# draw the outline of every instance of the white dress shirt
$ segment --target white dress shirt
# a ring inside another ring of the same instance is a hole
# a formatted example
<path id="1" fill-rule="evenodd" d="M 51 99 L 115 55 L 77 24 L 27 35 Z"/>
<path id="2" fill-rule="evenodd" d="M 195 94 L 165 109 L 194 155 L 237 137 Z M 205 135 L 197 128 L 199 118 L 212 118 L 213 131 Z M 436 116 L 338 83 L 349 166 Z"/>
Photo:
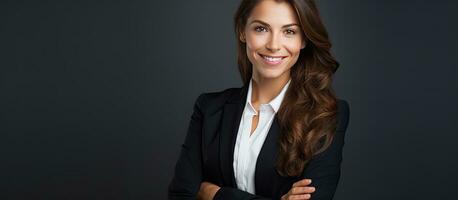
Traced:
<path id="1" fill-rule="evenodd" d="M 257 126 L 253 133 L 250 136 L 253 115 L 259 115 L 251 103 L 252 85 L 252 78 L 249 84 L 245 107 L 244 108 L 238 131 L 234 152 L 233 166 L 236 183 L 238 189 L 254 194 L 255 194 L 255 184 L 254 180 L 255 170 L 258 155 L 264 142 L 276 114 L 283 100 L 286 91 L 291 81 L 291 78 L 277 96 L 267 104 L 260 104 L 259 119 Z"/>

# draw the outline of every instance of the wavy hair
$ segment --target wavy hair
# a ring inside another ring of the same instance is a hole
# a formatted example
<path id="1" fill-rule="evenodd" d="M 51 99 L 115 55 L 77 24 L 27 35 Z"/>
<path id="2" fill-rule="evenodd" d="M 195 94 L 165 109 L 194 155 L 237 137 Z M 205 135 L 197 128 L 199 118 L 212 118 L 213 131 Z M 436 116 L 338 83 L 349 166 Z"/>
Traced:
<path id="1" fill-rule="evenodd" d="M 282 0 L 287 2 L 295 9 L 306 44 L 305 48 L 301 49 L 298 60 L 291 69 L 291 82 L 277 115 L 279 125 L 281 133 L 278 142 L 279 148 L 275 166 L 278 173 L 283 176 L 297 176 L 301 175 L 305 166 L 312 157 L 324 151 L 331 144 L 336 128 L 337 100 L 332 87 L 332 76 L 340 65 L 330 53 L 331 44 L 325 27 L 321 20 L 316 4 L 313 0 Z M 240 75 L 245 85 L 252 78 L 252 65 L 246 54 L 246 44 L 239 39 L 244 30 L 251 11 L 261 0 L 243 0 L 234 16 L 234 25 L 237 41 L 237 58 Z"/>

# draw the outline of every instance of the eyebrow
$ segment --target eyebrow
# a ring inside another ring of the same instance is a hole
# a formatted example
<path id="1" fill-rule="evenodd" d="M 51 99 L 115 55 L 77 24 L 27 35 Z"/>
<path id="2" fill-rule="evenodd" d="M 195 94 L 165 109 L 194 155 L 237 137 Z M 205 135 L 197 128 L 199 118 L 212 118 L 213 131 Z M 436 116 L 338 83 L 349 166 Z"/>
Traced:
<path id="1" fill-rule="evenodd" d="M 269 27 L 271 26 L 267 23 L 263 21 L 259 20 L 254 20 L 249 24 L 255 23 L 256 23 L 256 22 L 264 25 L 268 27 Z M 281 27 L 284 28 L 294 26 L 300 26 L 296 23 L 291 23 L 293 24 L 287 24 Z"/>

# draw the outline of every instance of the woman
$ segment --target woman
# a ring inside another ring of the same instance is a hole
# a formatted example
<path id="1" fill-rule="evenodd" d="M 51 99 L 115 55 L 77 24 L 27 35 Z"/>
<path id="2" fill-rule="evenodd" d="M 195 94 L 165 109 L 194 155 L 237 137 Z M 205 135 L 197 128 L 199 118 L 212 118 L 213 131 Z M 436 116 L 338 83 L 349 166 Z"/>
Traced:
<path id="1" fill-rule="evenodd" d="M 349 113 L 348 105 L 345 101 L 336 99 L 331 86 L 332 76 L 339 64 L 330 54 L 330 44 L 326 30 L 321 21 L 314 0 L 243 0 L 235 16 L 235 30 L 238 42 L 238 60 L 239 68 L 244 84 L 242 88 L 232 88 L 219 92 L 201 94 L 196 100 L 188 131 L 177 162 L 173 179 L 169 186 L 169 199 L 332 199 L 340 176 L 340 168 L 345 131 L 348 123 Z"/>

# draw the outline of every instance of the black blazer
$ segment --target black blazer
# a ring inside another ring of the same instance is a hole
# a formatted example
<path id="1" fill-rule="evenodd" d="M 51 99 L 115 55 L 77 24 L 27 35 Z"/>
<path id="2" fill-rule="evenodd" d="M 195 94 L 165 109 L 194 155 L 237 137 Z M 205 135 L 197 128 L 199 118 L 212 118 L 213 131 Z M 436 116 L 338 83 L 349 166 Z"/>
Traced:
<path id="1" fill-rule="evenodd" d="M 304 178 L 312 179 L 312 186 L 316 187 L 316 191 L 312 195 L 312 200 L 330 200 L 334 195 L 340 175 L 340 168 L 345 131 L 349 120 L 349 107 L 347 102 L 343 100 L 338 100 L 337 131 L 331 145 L 323 152 L 314 156 L 305 167 L 301 176 L 289 177 L 282 177 L 276 172 L 274 165 L 277 152 L 277 141 L 279 134 L 279 127 L 276 115 L 257 159 L 255 174 L 255 189 L 256 195 L 237 189 L 233 168 L 233 153 L 238 129 L 245 103 L 248 89 L 248 83 L 241 88 L 232 88 L 219 92 L 201 94 L 196 100 L 187 133 L 177 162 L 175 166 L 175 172 L 173 178 L 168 187 L 168 199 L 195 199 L 200 187 L 201 182 L 206 181 L 216 184 L 221 187 L 214 198 L 223 200 L 254 199 L 279 199 L 290 190 L 293 183 Z"/>

